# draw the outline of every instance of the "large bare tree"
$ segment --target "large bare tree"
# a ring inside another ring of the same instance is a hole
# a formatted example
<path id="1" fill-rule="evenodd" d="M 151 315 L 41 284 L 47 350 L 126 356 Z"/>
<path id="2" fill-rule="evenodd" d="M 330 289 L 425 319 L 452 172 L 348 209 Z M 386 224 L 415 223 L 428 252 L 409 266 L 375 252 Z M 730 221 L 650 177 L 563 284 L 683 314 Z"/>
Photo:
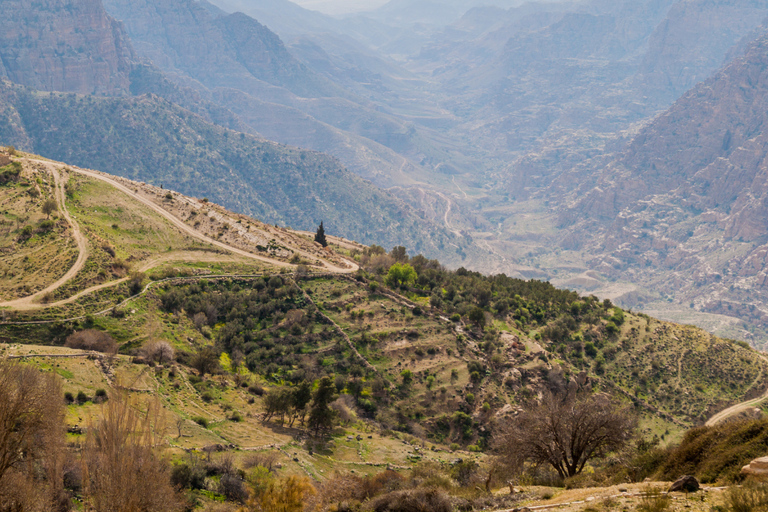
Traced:
<path id="1" fill-rule="evenodd" d="M 36 368 L 0 359 L 0 510 L 55 510 L 57 501 L 61 497 L 63 484 L 61 478 L 64 437 L 64 422 L 63 399 L 60 382 L 52 373 L 44 373 Z"/>
<path id="2" fill-rule="evenodd" d="M 531 405 L 500 428 L 495 439 L 497 449 L 503 463 L 520 467 L 526 462 L 551 465 L 562 479 L 580 474 L 588 461 L 602 457 L 608 453 L 621 449 L 633 436 L 636 428 L 636 418 L 629 408 L 623 407 L 601 394 L 594 395 L 587 392 L 559 394 L 546 393 L 539 402 Z"/>
<path id="3" fill-rule="evenodd" d="M 157 400 L 144 403 L 132 401 L 126 393 L 115 390 L 111 394 L 110 399 L 103 407 L 103 415 L 100 421 L 89 429 L 89 439 L 83 454 L 84 484 L 89 510 L 96 512 L 173 512 L 182 508 L 176 491 L 170 482 L 170 464 L 160 455 L 159 446 L 162 441 L 162 429 L 163 411 Z"/>

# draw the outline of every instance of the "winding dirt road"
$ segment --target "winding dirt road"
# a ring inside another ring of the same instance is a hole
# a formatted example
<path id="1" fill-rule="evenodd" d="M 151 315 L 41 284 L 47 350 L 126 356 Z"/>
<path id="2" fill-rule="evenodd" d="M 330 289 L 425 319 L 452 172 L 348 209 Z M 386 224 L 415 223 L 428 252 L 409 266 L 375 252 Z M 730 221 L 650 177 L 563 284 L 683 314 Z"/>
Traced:
<path id="1" fill-rule="evenodd" d="M 40 301 L 45 295 L 53 292 L 76 276 L 83 269 L 88 257 L 88 246 L 87 239 L 82 233 L 79 226 L 66 209 L 64 184 L 58 169 L 62 167 L 45 160 L 27 159 L 27 161 L 42 164 L 54 178 L 56 199 L 60 212 L 72 228 L 72 237 L 76 241 L 79 253 L 76 262 L 62 277 L 44 289 L 29 296 L 0 303 L 0 307 L 6 307 L 18 310 L 42 309 L 71 303 L 83 296 L 96 291 L 118 285 L 126 280 L 126 278 L 91 287 L 61 301 L 41 305 Z M 93 171 L 76 168 L 68 168 L 69 171 L 105 182 L 160 215 L 185 234 L 211 245 L 225 250 L 233 254 L 281 268 L 296 268 L 296 265 L 268 258 L 230 245 L 202 234 L 160 206 L 140 195 L 108 175 Z M 162 262 L 190 259 L 188 255 L 173 253 L 153 258 L 143 264 L 140 270 L 145 271 Z M 332 273 L 345 274 L 356 272 L 359 268 L 354 262 L 347 260 L 349 267 L 345 268 L 334 265 L 327 261 L 323 261 L 324 269 Z M 293 251 L 306 258 L 317 260 L 316 256 L 294 247 Z M 207 256 L 196 254 L 197 260 L 204 260 Z M 227 257 L 217 256 L 216 261 Z"/>
<path id="2" fill-rule="evenodd" d="M 72 229 L 72 236 L 76 243 L 78 248 L 78 257 L 73 266 L 59 279 L 44 289 L 32 295 L 6 302 L 0 302 L 0 307 L 9 307 L 17 309 L 23 309 L 38 302 L 45 295 L 54 291 L 76 276 L 79 271 L 84 267 L 88 257 L 87 239 L 81 232 L 79 227 L 70 215 L 66 207 L 65 200 L 64 184 L 57 168 L 49 162 L 38 160 L 33 160 L 44 165 L 54 178 L 55 199 L 59 210 Z"/>
<path id="3" fill-rule="evenodd" d="M 705 424 L 707 426 L 715 426 L 730 417 L 746 410 L 757 406 L 768 399 L 768 389 L 759 397 L 736 404 L 717 413 L 710 418 Z M 758 357 L 762 359 L 763 361 L 768 362 L 768 358 L 758 353 Z"/>

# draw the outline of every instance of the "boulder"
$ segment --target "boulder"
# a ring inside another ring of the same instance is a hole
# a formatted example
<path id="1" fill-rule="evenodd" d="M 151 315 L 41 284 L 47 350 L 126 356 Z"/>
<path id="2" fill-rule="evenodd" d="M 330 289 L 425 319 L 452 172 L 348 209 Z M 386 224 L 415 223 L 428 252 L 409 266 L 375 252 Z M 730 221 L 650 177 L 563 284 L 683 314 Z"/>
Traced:
<path id="1" fill-rule="evenodd" d="M 694 476 L 687 475 L 680 478 L 672 484 L 668 491 L 669 492 L 695 492 L 700 489 L 700 485 L 698 481 Z"/>
<path id="2" fill-rule="evenodd" d="M 768 457 L 762 457 L 752 461 L 747 465 L 742 468 L 741 474 L 752 476 L 762 476 L 760 477 L 768 476 Z"/>

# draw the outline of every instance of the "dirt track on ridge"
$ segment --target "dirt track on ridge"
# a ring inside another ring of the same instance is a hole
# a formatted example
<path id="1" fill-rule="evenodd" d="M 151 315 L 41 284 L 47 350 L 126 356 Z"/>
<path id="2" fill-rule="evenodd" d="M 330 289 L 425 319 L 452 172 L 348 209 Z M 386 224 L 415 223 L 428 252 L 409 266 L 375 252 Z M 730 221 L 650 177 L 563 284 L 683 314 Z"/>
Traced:
<path id="1" fill-rule="evenodd" d="M 7 307 L 19 310 L 41 309 L 70 303 L 89 293 L 120 284 L 125 278 L 89 288 L 61 301 L 44 305 L 38 301 L 47 294 L 53 292 L 77 275 L 84 266 L 88 257 L 87 239 L 81 232 L 79 227 L 66 208 L 64 187 L 58 166 L 46 160 L 28 159 L 26 160 L 44 165 L 54 178 L 57 204 L 61 213 L 72 229 L 72 236 L 77 244 L 79 253 L 76 262 L 61 278 L 44 289 L 29 296 L 5 302 L 0 302 L 0 307 Z M 72 172 L 81 174 L 107 183 L 160 215 L 185 234 L 236 255 L 284 268 L 296 268 L 293 264 L 267 258 L 227 244 L 206 236 L 188 225 L 163 208 L 105 174 L 94 171 L 67 167 Z M 353 273 L 360 267 L 348 260 L 350 267 L 344 268 L 336 266 L 327 261 L 323 261 L 325 269 L 333 273 L 344 274 Z M 148 271 L 148 265 L 166 261 L 174 261 L 173 254 L 165 257 L 154 258 L 141 267 Z M 313 255 L 297 249 L 292 249 L 306 258 L 317 259 Z"/>
<path id="2" fill-rule="evenodd" d="M 70 269 L 59 279 L 44 289 L 29 296 L 5 302 L 0 302 L 0 307 L 9 307 L 17 309 L 24 309 L 32 305 L 37 306 L 36 302 L 48 293 L 51 293 L 76 276 L 79 271 L 84 267 L 88 256 L 87 239 L 81 232 L 78 225 L 70 215 L 66 207 L 65 200 L 64 186 L 60 175 L 57 168 L 49 162 L 34 160 L 46 166 L 54 179 L 54 186 L 56 202 L 59 210 L 68 223 L 72 230 L 72 236 L 76 242 L 78 249 L 78 258 Z"/>

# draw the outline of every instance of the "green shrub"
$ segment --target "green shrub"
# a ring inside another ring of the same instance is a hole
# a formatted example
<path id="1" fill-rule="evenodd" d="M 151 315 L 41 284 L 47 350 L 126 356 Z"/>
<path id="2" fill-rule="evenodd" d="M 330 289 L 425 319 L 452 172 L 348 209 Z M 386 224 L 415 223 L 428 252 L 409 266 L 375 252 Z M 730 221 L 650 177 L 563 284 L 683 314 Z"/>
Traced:
<path id="1" fill-rule="evenodd" d="M 673 480 L 684 474 L 696 475 L 704 483 L 719 482 L 735 482 L 741 480 L 740 469 L 754 459 L 764 456 L 768 449 L 768 419 L 732 422 L 712 427 L 703 426 L 691 429 L 685 435 L 680 445 L 669 450 L 658 476 L 664 479 Z"/>
<path id="2" fill-rule="evenodd" d="M 192 418 L 194 422 L 206 429 L 208 428 L 208 421 L 206 418 L 202 417 L 196 417 Z"/>
<path id="3" fill-rule="evenodd" d="M 81 405 L 85 403 L 89 400 L 88 396 L 81 390 L 82 391 L 79 391 L 76 398 L 77 402 Z"/>

